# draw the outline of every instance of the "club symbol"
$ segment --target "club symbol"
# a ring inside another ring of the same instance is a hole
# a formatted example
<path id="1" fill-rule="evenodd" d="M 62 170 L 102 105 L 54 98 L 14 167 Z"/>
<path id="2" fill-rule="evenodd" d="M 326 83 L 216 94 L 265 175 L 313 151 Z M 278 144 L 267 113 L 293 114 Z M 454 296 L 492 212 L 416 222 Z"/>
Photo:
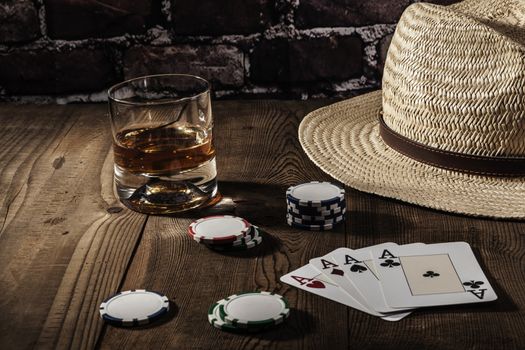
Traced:
<path id="1" fill-rule="evenodd" d="M 401 264 L 398 262 L 394 262 L 394 260 L 390 259 L 388 259 L 379 265 L 386 267 L 392 268 L 396 266 L 398 266 Z"/>
<path id="2" fill-rule="evenodd" d="M 440 274 L 433 271 L 428 271 L 422 275 L 424 276 L 422 277 L 428 277 L 432 278 L 440 276 Z"/>
<path id="3" fill-rule="evenodd" d="M 480 286 L 485 283 L 481 281 L 470 280 L 469 282 L 464 282 L 463 285 L 468 286 L 471 288 L 476 289 L 480 287 Z"/>
<path id="4" fill-rule="evenodd" d="M 361 273 L 367 270 L 367 268 L 361 265 L 355 264 L 350 267 L 350 271 L 354 272 Z"/>
<path id="5" fill-rule="evenodd" d="M 334 268 L 331 273 L 332 274 L 333 274 L 337 275 L 342 276 L 344 275 L 344 271 L 340 270 L 341 269 L 336 269 Z"/>

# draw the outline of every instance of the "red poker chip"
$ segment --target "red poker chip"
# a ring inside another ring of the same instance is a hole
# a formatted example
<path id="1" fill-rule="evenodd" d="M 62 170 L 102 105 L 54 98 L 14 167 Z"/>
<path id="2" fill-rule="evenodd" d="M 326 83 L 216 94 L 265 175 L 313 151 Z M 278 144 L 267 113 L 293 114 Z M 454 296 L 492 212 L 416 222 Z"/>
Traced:
<path id="1" fill-rule="evenodd" d="M 202 218 L 191 223 L 188 228 L 188 232 L 192 238 L 199 242 L 214 243 L 229 243 L 241 239 L 251 232 L 252 225 L 244 219 L 239 217 L 227 215 L 219 215 Z"/>

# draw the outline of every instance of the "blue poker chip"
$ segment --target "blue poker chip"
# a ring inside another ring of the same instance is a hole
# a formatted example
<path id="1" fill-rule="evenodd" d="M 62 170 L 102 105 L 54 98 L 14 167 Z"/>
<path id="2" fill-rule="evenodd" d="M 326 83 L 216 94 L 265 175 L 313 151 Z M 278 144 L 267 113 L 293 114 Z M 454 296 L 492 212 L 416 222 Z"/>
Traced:
<path id="1" fill-rule="evenodd" d="M 325 231 L 332 230 L 338 223 L 334 224 L 318 225 L 312 225 L 302 224 L 296 223 L 291 220 L 287 218 L 287 222 L 289 226 L 299 229 L 303 230 L 316 231 Z"/>
<path id="2" fill-rule="evenodd" d="M 294 223 L 312 226 L 313 225 L 317 226 L 318 225 L 324 226 L 329 225 L 334 225 L 344 220 L 344 216 L 340 215 L 331 219 L 321 220 L 306 220 L 292 216 L 292 215 L 288 214 L 287 216 L 287 220 L 292 222 Z"/>
<path id="3" fill-rule="evenodd" d="M 148 324 L 164 316 L 169 310 L 169 300 L 166 296 L 156 292 L 140 289 L 120 292 L 104 300 L 100 305 L 100 314 L 103 320 L 112 325 L 129 327 L 132 326 L 138 326 Z"/>
<path id="4" fill-rule="evenodd" d="M 287 213 L 291 216 L 295 218 L 307 221 L 323 221 L 333 219 L 335 219 L 341 216 L 344 216 L 346 212 L 346 208 L 342 207 L 344 208 L 342 208 L 336 212 L 332 211 L 327 211 L 323 213 L 328 213 L 328 215 L 305 215 L 298 211 L 297 212 L 289 209 Z"/>
<path id="5" fill-rule="evenodd" d="M 289 187 L 286 192 L 287 201 L 300 206 L 317 207 L 329 206 L 335 204 L 339 204 L 345 201 L 345 190 L 335 185 L 328 182 L 323 182 L 314 181 Z"/>
<path id="6" fill-rule="evenodd" d="M 345 201 L 338 203 L 330 205 L 319 207 L 315 207 L 303 206 L 292 203 L 287 200 L 287 210 L 294 213 L 299 215 L 320 216 L 329 216 L 338 214 L 346 208 L 346 203 Z"/>

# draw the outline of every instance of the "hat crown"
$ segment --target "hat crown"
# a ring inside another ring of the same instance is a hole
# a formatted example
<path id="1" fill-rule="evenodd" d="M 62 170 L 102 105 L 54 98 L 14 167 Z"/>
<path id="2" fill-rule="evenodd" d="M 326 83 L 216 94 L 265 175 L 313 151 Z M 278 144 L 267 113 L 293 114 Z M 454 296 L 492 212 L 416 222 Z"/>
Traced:
<path id="1" fill-rule="evenodd" d="M 488 1 L 476 0 L 445 7 L 431 4 L 417 3 L 408 7 L 399 21 L 388 52 L 383 77 L 383 119 L 392 130 L 414 141 L 438 149 L 472 155 L 514 157 L 525 157 L 525 4 L 519 1 Z"/>

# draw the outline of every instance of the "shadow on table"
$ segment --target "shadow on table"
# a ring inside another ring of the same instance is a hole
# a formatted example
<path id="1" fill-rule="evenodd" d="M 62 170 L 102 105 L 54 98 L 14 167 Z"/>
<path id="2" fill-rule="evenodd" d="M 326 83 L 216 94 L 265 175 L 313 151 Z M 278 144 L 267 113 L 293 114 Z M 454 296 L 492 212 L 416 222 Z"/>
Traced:
<path id="1" fill-rule="evenodd" d="M 315 329 L 315 320 L 312 315 L 305 311 L 292 308 L 291 311 L 290 317 L 284 321 L 284 323 L 256 332 L 228 332 L 231 334 L 235 334 L 244 337 L 249 336 L 257 339 L 273 341 L 288 340 L 303 338 L 307 334 L 313 332 Z"/>
<path id="2" fill-rule="evenodd" d="M 286 186 L 258 184 L 246 182 L 219 182 L 219 188 L 222 198 L 218 203 L 210 207 L 197 209 L 174 215 L 175 217 L 190 218 L 198 218 L 211 215 L 217 215 L 226 214 L 244 217 L 253 224 L 260 225 L 271 225 L 277 223 L 283 223 L 286 212 L 286 203 L 285 198 Z"/>
<path id="3" fill-rule="evenodd" d="M 288 340 L 304 338 L 306 334 L 311 333 L 315 331 L 316 322 L 313 316 L 306 311 L 293 308 L 292 307 L 290 317 L 282 324 L 262 332 L 254 334 L 254 337 L 261 339 L 274 341 L 275 340 Z"/>
<path id="4" fill-rule="evenodd" d="M 380 212 L 371 212 L 355 210 L 346 212 L 347 227 L 352 236 L 364 236 L 372 238 L 376 237 L 380 233 L 388 232 L 390 236 L 395 237 L 401 235 L 403 231 L 413 228 L 413 224 L 409 221 L 397 215 Z"/>
<path id="5" fill-rule="evenodd" d="M 519 311 L 519 309 L 511 297 L 492 275 L 486 266 L 478 249 L 473 247 L 472 249 L 481 267 L 499 299 L 491 302 L 443 306 L 424 308 L 416 310 L 417 313 L 427 314 L 428 313 L 434 314 L 453 313 L 493 313 Z"/>
<path id="6" fill-rule="evenodd" d="M 490 303 L 486 303 L 487 306 L 491 306 L 495 312 L 501 312 L 516 311 L 519 309 L 514 302 L 512 298 L 500 284 L 496 279 L 491 273 L 487 267 L 478 249 L 474 247 L 472 247 L 473 252 L 481 268 L 485 274 L 489 282 L 493 288 L 498 298 L 496 301 Z"/>

